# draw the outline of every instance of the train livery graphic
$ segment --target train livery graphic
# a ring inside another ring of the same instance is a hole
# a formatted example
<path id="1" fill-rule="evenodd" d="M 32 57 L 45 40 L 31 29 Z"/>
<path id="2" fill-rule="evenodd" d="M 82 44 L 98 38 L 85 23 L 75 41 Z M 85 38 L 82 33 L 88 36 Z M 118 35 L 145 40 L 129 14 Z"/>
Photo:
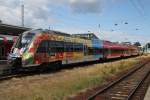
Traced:
<path id="1" fill-rule="evenodd" d="M 92 35 L 93 34 L 81 35 L 72 35 L 56 31 L 37 29 L 38 30 L 33 30 L 27 31 L 23 33 L 19 36 L 17 40 L 14 44 L 8 57 L 8 63 L 13 66 L 25 67 L 38 66 L 44 64 L 44 65 L 48 65 L 53 63 L 58 64 L 69 64 L 82 62 L 93 61 L 97 60 L 113 58 L 130 56 L 134 55 L 138 55 L 138 48 L 135 46 L 124 44 L 113 43 L 108 41 L 104 41 L 97 38 Z"/>

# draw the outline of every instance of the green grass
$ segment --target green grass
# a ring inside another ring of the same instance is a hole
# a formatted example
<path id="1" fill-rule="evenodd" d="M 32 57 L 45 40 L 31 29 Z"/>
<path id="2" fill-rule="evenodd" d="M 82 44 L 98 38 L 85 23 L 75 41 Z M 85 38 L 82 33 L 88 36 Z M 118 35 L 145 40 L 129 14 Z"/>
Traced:
<path id="1" fill-rule="evenodd" d="M 0 83 L 0 96 L 2 100 L 60 100 L 65 99 L 69 96 L 73 96 L 78 93 L 82 91 L 84 91 L 90 88 L 92 88 L 103 84 L 106 82 L 106 78 L 113 76 L 117 75 L 116 74 L 126 70 L 130 68 L 141 60 L 146 58 L 144 55 L 143 57 L 129 58 L 131 59 L 122 60 L 108 63 L 100 64 L 88 65 L 90 66 L 84 67 L 76 68 L 69 70 L 66 69 L 56 73 L 52 74 L 37 75 L 24 77 L 22 78 L 14 78 L 8 81 L 3 81 L 5 82 Z"/>

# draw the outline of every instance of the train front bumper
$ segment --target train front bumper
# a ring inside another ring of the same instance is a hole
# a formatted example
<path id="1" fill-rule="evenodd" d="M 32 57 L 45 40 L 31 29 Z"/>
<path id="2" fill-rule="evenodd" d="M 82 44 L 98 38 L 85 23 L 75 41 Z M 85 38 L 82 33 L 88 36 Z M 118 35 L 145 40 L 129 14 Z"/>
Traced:
<path id="1" fill-rule="evenodd" d="M 21 67 L 22 65 L 22 61 L 20 56 L 12 54 L 9 54 L 8 58 L 7 59 L 7 65 L 11 67 Z"/>

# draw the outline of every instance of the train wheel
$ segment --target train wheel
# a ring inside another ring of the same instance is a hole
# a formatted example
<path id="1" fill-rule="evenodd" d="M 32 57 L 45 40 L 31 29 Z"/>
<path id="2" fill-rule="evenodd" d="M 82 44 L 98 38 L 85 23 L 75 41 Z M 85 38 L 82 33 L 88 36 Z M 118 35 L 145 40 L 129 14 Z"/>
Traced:
<path id="1" fill-rule="evenodd" d="M 11 70 L 12 69 L 5 69 L 2 71 L 2 75 L 8 75 L 12 73 Z"/>
<path id="2" fill-rule="evenodd" d="M 60 61 L 55 61 L 57 62 L 53 62 L 49 64 L 49 68 L 53 70 L 59 70 L 61 68 L 62 64 L 62 62 Z"/>
<path id="3" fill-rule="evenodd" d="M 100 62 L 100 63 L 104 61 L 103 57 L 102 59 L 101 57 L 98 62 Z"/>
<path id="4" fill-rule="evenodd" d="M 57 63 L 56 61 L 56 69 L 59 69 L 57 70 L 61 69 L 62 63 L 62 61 L 58 61 Z"/>
<path id="5" fill-rule="evenodd" d="M 20 66 L 19 68 L 16 64 L 16 66 L 13 66 L 11 69 L 11 73 L 14 74 L 21 72 L 20 71 Z"/>

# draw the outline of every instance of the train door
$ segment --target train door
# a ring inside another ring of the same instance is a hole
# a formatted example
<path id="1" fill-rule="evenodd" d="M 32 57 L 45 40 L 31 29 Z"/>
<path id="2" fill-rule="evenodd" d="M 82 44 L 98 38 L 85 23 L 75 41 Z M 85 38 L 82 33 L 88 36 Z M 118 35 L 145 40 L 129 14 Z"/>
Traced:
<path id="1" fill-rule="evenodd" d="M 83 48 L 84 56 L 87 56 L 88 54 L 88 50 L 86 45 L 83 45 Z"/>
<path id="2" fill-rule="evenodd" d="M 0 60 L 4 59 L 5 57 L 5 48 L 6 47 L 2 46 L 0 48 Z"/>
<path id="3" fill-rule="evenodd" d="M 110 58 L 109 57 L 111 54 L 111 49 L 110 48 L 106 48 L 102 50 L 104 59 Z"/>

